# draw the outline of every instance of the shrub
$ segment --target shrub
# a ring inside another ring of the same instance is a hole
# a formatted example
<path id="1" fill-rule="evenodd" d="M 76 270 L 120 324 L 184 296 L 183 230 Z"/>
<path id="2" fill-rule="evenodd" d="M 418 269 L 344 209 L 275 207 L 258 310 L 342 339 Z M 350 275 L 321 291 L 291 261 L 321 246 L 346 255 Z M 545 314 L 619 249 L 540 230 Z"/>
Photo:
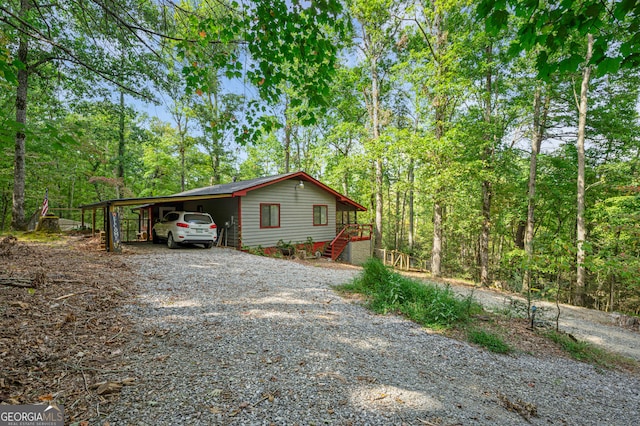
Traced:
<path id="1" fill-rule="evenodd" d="M 469 298 L 462 299 L 455 295 L 448 287 L 444 288 L 410 279 L 394 272 L 377 259 L 369 259 L 363 266 L 363 273 L 351 283 L 341 286 L 340 290 L 365 294 L 369 299 L 369 307 L 376 312 L 385 314 L 390 312 L 399 313 L 423 325 L 434 328 L 445 328 L 457 323 L 466 321 L 472 311 L 482 310 L 481 308 Z"/>
<path id="2" fill-rule="evenodd" d="M 607 365 L 608 361 L 606 351 L 603 350 L 592 345 L 587 342 L 577 340 L 565 333 L 554 331 L 550 331 L 545 334 L 548 338 L 558 344 L 576 360 Z"/>
<path id="3" fill-rule="evenodd" d="M 513 349 L 498 336 L 492 333 L 487 332 L 483 330 L 472 330 L 467 331 L 467 337 L 470 342 L 484 347 L 493 352 L 505 354 L 511 352 Z"/>

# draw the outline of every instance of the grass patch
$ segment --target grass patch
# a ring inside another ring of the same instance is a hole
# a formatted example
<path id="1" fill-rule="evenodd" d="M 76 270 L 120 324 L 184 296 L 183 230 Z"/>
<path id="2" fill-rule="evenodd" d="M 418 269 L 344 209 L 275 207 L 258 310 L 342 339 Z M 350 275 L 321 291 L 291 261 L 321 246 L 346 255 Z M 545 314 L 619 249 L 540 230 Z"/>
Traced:
<path id="1" fill-rule="evenodd" d="M 566 334 L 553 331 L 530 330 L 528 321 L 506 310 L 496 313 L 487 312 L 471 298 L 460 298 L 449 287 L 442 287 L 407 278 L 386 267 L 378 259 L 371 259 L 366 262 L 362 273 L 351 282 L 335 287 L 338 292 L 363 295 L 368 308 L 378 313 L 384 314 L 389 313 L 400 314 L 424 326 L 438 330 L 443 330 L 446 336 L 478 345 L 498 354 L 519 353 L 529 353 L 544 357 L 563 356 L 563 351 L 575 359 L 608 369 L 619 368 L 636 374 L 640 372 L 639 362 L 604 350 L 585 342 L 577 342 Z"/>
<path id="2" fill-rule="evenodd" d="M 10 237 L 12 236 L 21 241 L 36 242 L 46 243 L 54 241 L 59 241 L 64 238 L 62 234 L 56 233 L 48 233 L 37 231 L 13 231 L 2 234 L 0 234 L 0 238 Z"/>
<path id="3" fill-rule="evenodd" d="M 483 330 L 472 329 L 467 332 L 467 337 L 470 342 L 484 347 L 490 351 L 495 353 L 506 354 L 512 352 L 513 350 L 509 344 L 505 343 L 501 337 L 493 333 L 487 332 Z"/>
<path id="4" fill-rule="evenodd" d="M 467 321 L 472 314 L 481 311 L 481 307 L 470 298 L 462 299 L 457 296 L 448 288 L 443 288 L 410 279 L 394 272 L 385 266 L 377 259 L 370 259 L 364 265 L 363 273 L 350 283 L 337 287 L 339 291 L 364 294 L 368 300 L 368 307 L 378 313 L 399 313 L 420 324 L 431 328 L 442 329 Z"/>
<path id="5" fill-rule="evenodd" d="M 615 354 L 584 341 L 580 341 L 565 333 L 554 331 L 545 332 L 545 336 L 557 344 L 573 358 L 577 360 L 601 366 L 610 369 L 616 366 L 633 369 L 638 367 L 637 363 L 633 360 L 628 359 L 620 355 Z"/>

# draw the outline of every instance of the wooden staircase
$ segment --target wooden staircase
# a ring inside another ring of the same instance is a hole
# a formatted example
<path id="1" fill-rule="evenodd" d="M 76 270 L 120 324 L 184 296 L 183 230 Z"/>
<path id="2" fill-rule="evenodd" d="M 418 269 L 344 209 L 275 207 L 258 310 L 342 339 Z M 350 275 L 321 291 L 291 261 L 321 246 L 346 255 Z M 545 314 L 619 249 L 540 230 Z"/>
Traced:
<path id="1" fill-rule="evenodd" d="M 322 257 L 329 258 L 334 261 L 342 254 L 344 250 L 351 241 L 355 241 L 370 240 L 373 232 L 373 226 L 370 224 L 365 225 L 355 224 L 347 224 L 342 229 L 325 249 Z"/>

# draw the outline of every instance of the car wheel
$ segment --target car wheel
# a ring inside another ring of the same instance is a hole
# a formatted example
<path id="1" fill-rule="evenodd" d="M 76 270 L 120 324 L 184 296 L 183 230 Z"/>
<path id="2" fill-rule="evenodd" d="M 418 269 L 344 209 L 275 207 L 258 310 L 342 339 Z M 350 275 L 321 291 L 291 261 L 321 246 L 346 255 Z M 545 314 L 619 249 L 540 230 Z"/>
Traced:
<path id="1" fill-rule="evenodd" d="M 152 243 L 155 244 L 160 244 L 160 240 L 156 232 L 154 230 L 152 233 Z"/>
<path id="2" fill-rule="evenodd" d="M 204 244 L 204 248 L 209 249 L 213 247 L 213 242 L 209 242 Z"/>
<path id="3" fill-rule="evenodd" d="M 179 245 L 175 242 L 171 233 L 169 233 L 167 239 L 167 245 L 169 249 L 176 249 L 178 246 Z"/>

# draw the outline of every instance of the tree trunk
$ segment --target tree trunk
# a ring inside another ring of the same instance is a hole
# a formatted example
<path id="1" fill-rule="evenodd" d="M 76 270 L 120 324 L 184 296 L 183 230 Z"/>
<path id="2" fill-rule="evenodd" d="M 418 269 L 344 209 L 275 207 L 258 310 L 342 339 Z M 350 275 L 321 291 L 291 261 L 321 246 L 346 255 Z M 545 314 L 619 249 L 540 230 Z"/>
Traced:
<path id="1" fill-rule="evenodd" d="M 413 254 L 415 234 L 414 226 L 415 219 L 414 208 L 414 192 L 413 188 L 414 184 L 414 160 L 410 159 L 409 165 L 408 178 L 409 183 L 408 206 L 408 241 L 409 251 Z"/>
<path id="2" fill-rule="evenodd" d="M 492 183 L 488 180 L 484 180 L 482 183 L 482 213 L 483 219 L 479 251 L 480 265 L 480 282 L 483 287 L 488 287 L 490 283 L 489 272 L 489 250 L 490 228 L 490 213 L 492 197 Z"/>
<path id="3" fill-rule="evenodd" d="M 19 40 L 18 53 L 17 57 L 25 66 L 25 67 L 18 70 L 17 78 L 18 82 L 15 105 L 16 107 L 16 121 L 18 125 L 23 127 L 16 132 L 14 155 L 14 181 L 12 207 L 12 222 L 11 227 L 15 230 L 26 230 L 27 224 L 25 220 L 25 192 L 26 170 L 25 161 L 26 153 L 25 142 L 26 136 L 24 130 L 26 123 L 27 112 L 28 72 L 27 62 L 28 58 L 28 38 L 25 32 L 21 32 Z M 24 18 L 31 6 L 30 0 L 21 0 L 20 11 L 20 16 Z"/>
<path id="4" fill-rule="evenodd" d="M 182 123 L 182 119 L 181 115 L 177 115 L 176 124 L 177 122 L 179 136 L 180 140 L 179 152 L 180 160 L 180 173 L 181 191 L 184 192 L 186 185 L 186 154 L 185 137 L 187 130 L 187 120 L 185 116 L 185 125 L 183 130 Z"/>
<path id="5" fill-rule="evenodd" d="M 434 204 L 433 227 L 433 240 L 431 260 L 431 273 L 433 277 L 439 277 L 441 273 L 442 241 L 443 241 L 442 231 L 443 213 L 442 205 L 440 201 L 436 201 Z"/>
<path id="6" fill-rule="evenodd" d="M 383 231 L 382 233 L 383 221 L 383 165 L 381 157 L 375 160 L 375 229 L 374 233 L 375 241 L 374 245 L 375 249 L 381 249 L 382 245 Z M 379 143 L 380 136 L 379 125 L 379 101 L 379 82 L 377 57 L 374 56 L 370 59 L 371 75 L 372 80 L 371 83 L 372 94 L 371 92 L 372 109 L 371 113 L 372 121 L 372 137 L 375 144 Z"/>
<path id="7" fill-rule="evenodd" d="M 291 127 L 289 108 L 289 102 L 288 97 L 285 104 L 285 109 L 284 113 L 285 117 L 285 121 L 284 136 L 285 136 L 284 143 L 284 173 L 289 173 L 290 169 L 290 159 L 291 141 L 292 125 Z"/>
<path id="8" fill-rule="evenodd" d="M 593 35 L 588 33 L 587 54 L 585 60 L 586 64 L 582 74 L 582 80 L 580 96 L 578 134 L 577 142 L 578 164 L 577 189 L 577 268 L 575 301 L 576 305 L 580 306 L 584 305 L 585 281 L 586 270 L 584 264 L 586 255 L 584 245 L 586 237 L 586 229 L 584 220 L 585 208 L 585 140 L 588 93 L 591 67 L 588 63 L 591 59 L 593 47 Z"/>
<path id="9" fill-rule="evenodd" d="M 400 231 L 401 223 L 400 202 L 400 192 L 396 187 L 395 196 L 395 212 L 394 214 L 395 218 L 394 223 L 395 221 L 394 232 L 394 242 L 395 250 L 400 250 Z M 389 185 L 390 190 L 391 185 Z"/>
<path id="10" fill-rule="evenodd" d="M 433 238 L 431 262 L 431 273 L 435 278 L 441 275 L 442 248 L 443 242 L 443 205 L 442 196 L 444 189 L 439 183 L 436 192 L 436 197 L 434 202 L 433 225 Z M 434 27 L 436 35 L 435 51 L 434 53 L 437 57 L 432 58 L 437 62 L 436 72 L 439 81 L 441 79 L 445 71 L 440 59 L 445 53 L 447 35 L 443 27 L 443 16 L 440 10 L 436 10 L 436 14 L 434 20 Z M 446 96 L 438 91 L 434 97 L 434 117 L 435 121 L 434 130 L 434 135 L 438 145 L 444 136 L 445 131 L 445 127 L 444 123 L 446 115 L 447 101 Z M 435 2 L 432 6 L 436 7 Z"/>
<path id="11" fill-rule="evenodd" d="M 405 228 L 405 219 L 407 212 L 408 191 L 403 191 L 402 196 L 402 204 L 400 218 L 400 233 L 399 238 L 400 242 L 400 246 L 406 249 L 406 246 L 404 245 L 406 229 Z"/>
<path id="12" fill-rule="evenodd" d="M 2 190 L 1 202 L 0 204 L 1 208 L 0 219 L 0 232 L 3 233 L 5 229 L 5 222 L 7 215 L 10 202 L 10 190 L 8 187 L 7 190 Z"/>
<path id="13" fill-rule="evenodd" d="M 376 184 L 375 201 L 375 249 L 382 249 L 383 227 L 383 189 L 382 191 L 383 183 L 383 168 L 381 159 L 377 159 L 375 163 L 375 180 Z"/>
<path id="14" fill-rule="evenodd" d="M 186 155 L 184 143 L 184 138 L 180 138 L 182 139 L 181 146 L 179 150 L 180 158 L 181 180 L 181 191 L 183 192 L 185 191 L 186 183 L 186 161 L 185 159 Z"/>
<path id="15" fill-rule="evenodd" d="M 189 118 L 188 113 L 185 106 L 181 100 L 174 100 L 174 105 L 171 114 L 178 128 L 179 144 L 178 151 L 180 158 L 180 175 L 181 191 L 185 191 L 186 183 L 186 136 L 188 132 Z M 184 117 L 184 125 L 182 120 Z"/>
<path id="16" fill-rule="evenodd" d="M 530 166 L 528 186 L 528 205 L 524 244 L 525 254 L 527 261 L 527 265 L 524 272 L 522 289 L 522 293 L 526 293 L 530 290 L 531 276 L 531 265 L 533 257 L 533 240 L 535 221 L 535 198 L 537 171 L 537 157 L 540 151 L 550 103 L 550 97 L 548 94 L 545 99 L 544 109 L 541 113 L 541 89 L 537 87 L 534 97 L 534 105 L 533 124 L 531 144 Z"/>
<path id="17" fill-rule="evenodd" d="M 490 283 L 489 270 L 489 246 L 491 219 L 492 182 L 490 177 L 486 176 L 482 183 L 482 217 L 483 217 L 481 234 L 479 251 L 480 269 L 480 282 L 483 287 L 488 287 Z M 491 103 L 492 87 L 492 71 L 490 67 L 486 73 L 485 84 L 486 98 L 484 120 L 488 127 L 491 123 L 491 117 L 492 107 Z M 487 175 L 491 170 L 492 166 L 493 148 L 493 131 L 489 130 L 485 136 L 487 146 L 484 151 L 483 158 Z M 492 57 L 492 45 L 486 47 L 487 60 L 490 62 Z"/>
<path id="18" fill-rule="evenodd" d="M 221 153 L 216 153 L 213 160 L 213 184 L 215 185 L 221 183 L 222 178 L 221 173 Z"/>
<path id="19" fill-rule="evenodd" d="M 221 183 L 222 179 L 221 166 L 221 158 L 224 154 L 224 150 L 217 131 L 213 131 L 212 134 L 212 175 L 213 180 L 212 184 L 215 185 Z M 209 103 L 209 108 L 212 113 L 213 118 L 216 123 L 220 120 L 218 91 L 217 86 L 212 95 L 210 92 L 208 99 Z"/>
<path id="20" fill-rule="evenodd" d="M 525 240 L 526 226 L 527 222 L 520 220 L 517 225 L 515 239 L 514 238 L 514 243 L 516 247 L 522 250 L 525 248 Z"/>
<path id="21" fill-rule="evenodd" d="M 349 175 L 348 173 L 344 173 L 342 177 L 342 192 L 345 196 L 349 196 L 348 185 Z"/>
<path id="22" fill-rule="evenodd" d="M 533 128 L 531 143 L 530 166 L 528 186 L 528 202 L 527 219 L 525 235 L 525 248 L 526 264 L 523 278 L 522 293 L 526 293 L 530 290 L 531 276 L 531 263 L 533 256 L 533 235 L 535 220 L 534 214 L 535 206 L 535 195 L 537 167 L 537 158 L 541 143 L 540 126 L 541 92 L 539 87 L 535 90 L 534 99 Z"/>
<path id="23" fill-rule="evenodd" d="M 125 140 L 125 114 L 124 93 L 121 89 L 120 93 L 119 130 L 118 151 L 116 173 L 116 198 L 121 198 L 121 186 L 124 186 L 124 174 Z"/>
<path id="24" fill-rule="evenodd" d="M 615 270 L 611 272 L 609 290 L 609 304 L 607 311 L 612 312 L 614 311 L 615 301 L 615 286 L 617 275 Z M 621 229 L 619 226 L 616 231 L 615 243 L 614 250 L 614 257 L 617 257 L 619 254 L 619 244 Z"/>

